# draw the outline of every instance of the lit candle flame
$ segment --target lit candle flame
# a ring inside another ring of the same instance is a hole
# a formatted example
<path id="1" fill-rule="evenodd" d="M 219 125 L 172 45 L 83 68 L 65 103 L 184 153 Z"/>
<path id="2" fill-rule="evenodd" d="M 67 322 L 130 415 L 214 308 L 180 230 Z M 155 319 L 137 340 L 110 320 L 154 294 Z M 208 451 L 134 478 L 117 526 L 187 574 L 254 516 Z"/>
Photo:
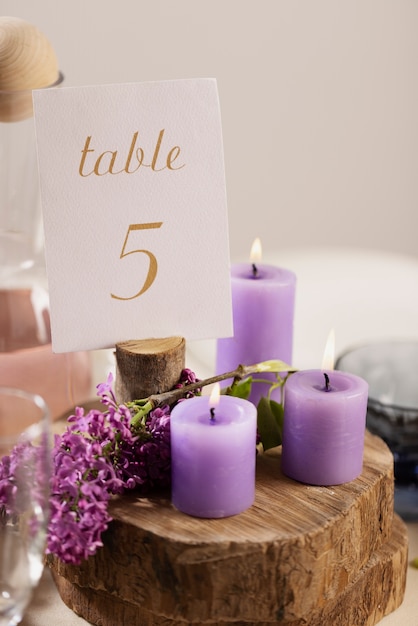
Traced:
<path id="1" fill-rule="evenodd" d="M 211 392 L 209 400 L 209 407 L 210 417 L 211 423 L 215 423 L 215 409 L 219 403 L 220 397 L 220 386 L 219 382 L 214 384 L 214 386 Z"/>
<path id="2" fill-rule="evenodd" d="M 322 363 L 322 370 L 334 370 L 335 350 L 335 332 L 333 328 L 329 334 L 327 340 L 324 352 Z"/>
<path id="3" fill-rule="evenodd" d="M 250 257 L 250 262 L 255 264 L 256 263 L 261 262 L 262 256 L 262 248 L 260 238 L 257 237 L 254 241 L 251 248 Z"/>
<path id="4" fill-rule="evenodd" d="M 210 395 L 209 404 L 210 408 L 217 408 L 215 407 L 219 404 L 220 396 L 220 386 L 219 382 L 218 382 L 214 384 L 214 385 Z"/>

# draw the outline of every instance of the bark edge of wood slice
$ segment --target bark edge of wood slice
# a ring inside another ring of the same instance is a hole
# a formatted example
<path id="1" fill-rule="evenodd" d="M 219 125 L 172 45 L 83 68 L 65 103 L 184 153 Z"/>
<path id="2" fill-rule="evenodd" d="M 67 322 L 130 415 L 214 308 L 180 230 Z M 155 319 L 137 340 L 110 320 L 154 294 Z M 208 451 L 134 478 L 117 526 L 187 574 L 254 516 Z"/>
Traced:
<path id="1" fill-rule="evenodd" d="M 386 604 L 388 613 L 401 603 L 404 590 L 407 541 L 401 522 L 393 515 L 393 456 L 381 439 L 366 432 L 363 474 L 356 481 L 335 487 L 315 487 L 298 483 L 284 476 L 280 469 L 280 451 L 258 457 L 256 498 L 254 505 L 240 515 L 220 520 L 205 520 L 189 517 L 174 509 L 168 496 L 141 498 L 132 495 L 115 498 L 110 507 L 114 520 L 104 537 L 104 547 L 79 567 L 67 565 L 52 557 L 51 564 L 63 601 L 93 624 L 107 625 L 107 612 L 112 616 L 117 607 L 139 613 L 135 624 L 219 624 L 231 622 L 242 624 L 303 624 L 315 614 L 324 615 L 334 603 L 358 604 L 360 591 L 366 595 L 357 609 L 380 619 L 383 615 L 378 607 Z M 391 591 L 385 601 L 377 587 L 368 593 L 362 580 L 375 579 L 371 570 L 385 576 Z M 96 621 L 91 618 L 92 605 L 104 611 Z M 114 623 L 125 623 L 120 615 Z M 377 621 L 358 622 L 371 625 Z"/>
<path id="2" fill-rule="evenodd" d="M 71 582 L 53 570 L 52 575 L 62 599 L 74 612 L 93 624 L 103 626 L 113 626 L 126 623 L 132 626 L 189 626 L 203 624 L 222 626 L 270 626 L 274 624 L 286 626 L 323 626 L 327 624 L 334 626 L 373 626 L 401 605 L 405 591 L 408 551 L 406 527 L 399 517 L 395 515 L 392 536 L 372 556 L 369 562 L 359 572 L 355 580 L 336 597 L 311 612 L 308 617 L 286 621 L 279 613 L 267 620 L 249 621 L 240 619 L 207 621 L 208 622 L 180 620 L 149 611 L 140 606 L 126 602 L 104 591 L 81 587 Z"/>

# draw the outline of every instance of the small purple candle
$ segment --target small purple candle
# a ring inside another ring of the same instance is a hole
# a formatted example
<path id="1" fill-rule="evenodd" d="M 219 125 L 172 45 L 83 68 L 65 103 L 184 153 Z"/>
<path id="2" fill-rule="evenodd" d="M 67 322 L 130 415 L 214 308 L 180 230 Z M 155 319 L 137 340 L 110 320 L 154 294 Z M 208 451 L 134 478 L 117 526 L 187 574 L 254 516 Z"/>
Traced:
<path id="1" fill-rule="evenodd" d="M 368 389 L 366 381 L 354 375 L 339 371 L 306 370 L 292 374 L 287 381 L 285 387 L 284 416 L 282 443 L 282 470 L 285 475 L 300 482 L 315 485 L 335 485 L 345 483 L 355 479 L 362 472 Z"/>
<path id="2" fill-rule="evenodd" d="M 292 365 L 293 332 L 296 277 L 294 273 L 286 269 L 260 263 L 256 260 L 247 264 L 243 263 L 233 265 L 231 271 L 231 286 L 233 314 L 234 337 L 219 339 L 217 343 L 216 374 L 222 374 L 233 370 L 240 364 L 250 365 L 267 360 L 278 359 Z M 266 396 L 269 390 L 269 384 L 254 383 L 249 400 L 257 405 L 261 396 Z M 253 245 L 251 257 L 261 255 L 261 246 L 257 238 Z M 263 374 L 262 378 L 274 380 L 274 374 Z M 280 391 L 273 393 L 272 398 L 280 401 Z M 253 251 L 257 243 L 260 247 L 259 253 Z"/>
<path id="3" fill-rule="evenodd" d="M 172 502 L 177 509 L 192 516 L 206 518 L 222 518 L 240 513 L 252 505 L 255 497 L 256 425 L 256 408 L 249 402 L 238 398 L 222 395 L 217 406 L 208 396 L 195 397 L 181 402 L 174 407 L 170 418 L 172 478 Z"/>

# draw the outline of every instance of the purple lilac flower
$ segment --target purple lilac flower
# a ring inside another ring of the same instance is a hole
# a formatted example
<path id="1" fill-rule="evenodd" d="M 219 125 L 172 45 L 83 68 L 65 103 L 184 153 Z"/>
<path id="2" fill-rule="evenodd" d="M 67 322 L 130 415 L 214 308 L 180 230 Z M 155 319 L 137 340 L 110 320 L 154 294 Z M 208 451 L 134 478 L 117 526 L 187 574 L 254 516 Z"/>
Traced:
<path id="1" fill-rule="evenodd" d="M 174 386 L 174 389 L 182 388 L 193 383 L 200 382 L 193 371 L 187 368 L 182 370 L 180 378 L 179 383 Z M 188 392 L 183 398 L 178 401 L 180 402 L 186 399 L 191 398 L 195 395 L 199 395 L 201 393 L 201 389 L 196 389 L 198 390 Z"/>
<path id="2" fill-rule="evenodd" d="M 111 519 L 108 513 L 108 502 L 112 494 L 122 493 L 127 489 L 137 488 L 142 494 L 156 487 L 165 487 L 170 485 L 170 407 L 158 408 L 149 414 L 145 427 L 145 437 L 134 435 L 130 429 L 131 411 L 124 405 L 117 405 L 111 386 L 112 379 L 109 375 L 107 382 L 98 386 L 99 395 L 108 410 L 104 413 L 98 410 L 92 410 L 85 414 L 83 408 L 77 408 L 73 416 L 68 419 L 68 428 L 62 436 L 56 437 L 53 458 L 55 469 L 52 488 L 51 511 L 47 552 L 55 554 L 64 561 L 76 564 L 95 552 L 102 544 L 101 535 L 106 530 Z"/>
<path id="3" fill-rule="evenodd" d="M 107 508 L 111 490 L 117 483 L 113 474 L 111 463 L 101 455 L 101 445 L 82 436 L 73 434 L 70 429 L 61 437 L 56 437 L 53 455 L 54 473 L 51 486 L 51 512 L 48 533 L 47 553 L 53 553 L 65 562 L 77 564 L 95 552 L 98 547 L 102 545 L 101 535 L 107 528 L 110 518 Z"/>
<path id="4" fill-rule="evenodd" d="M 53 457 L 54 474 L 52 479 L 51 508 L 47 553 L 53 553 L 66 562 L 77 564 L 95 552 L 97 548 L 102 545 L 101 536 L 111 520 L 107 510 L 108 502 L 112 494 L 122 493 L 124 489 L 133 486 L 124 479 L 123 468 L 125 464 L 123 453 L 124 447 L 128 450 L 135 445 L 136 439 L 129 428 L 131 417 L 130 411 L 124 406 L 118 407 L 109 385 L 112 380 L 108 378 L 108 384 L 99 385 L 99 392 L 104 404 L 109 408 L 105 414 L 98 410 L 92 410 L 85 414 L 83 408 L 77 408 L 74 415 L 69 418 L 67 428 L 63 436 L 56 436 Z"/>
<path id="5" fill-rule="evenodd" d="M 126 405 L 118 405 L 112 389 L 113 378 L 110 373 L 106 382 L 97 386 L 98 395 L 107 409 L 103 412 L 95 409 L 86 413 L 79 406 L 68 420 L 67 428 L 63 435 L 55 437 L 52 455 L 53 475 L 51 480 L 50 519 L 48 530 L 47 552 L 55 555 L 66 563 L 79 564 L 102 546 L 102 535 L 111 520 L 108 510 L 109 500 L 113 494 L 120 494 L 129 489 L 135 489 L 142 495 L 156 488 L 169 487 L 171 478 L 170 428 L 170 410 L 168 406 L 157 408 L 150 412 L 141 430 L 131 429 L 132 412 Z M 16 508 L 13 479 L 28 452 L 17 447 L 9 457 L 4 457 L 0 463 L 0 507 L 9 503 Z M 184 370 L 178 387 L 198 381 L 191 370 Z"/>
<path id="6" fill-rule="evenodd" d="M 20 515 L 26 511 L 32 506 L 32 502 L 44 504 L 42 488 L 43 483 L 42 476 L 38 476 L 42 469 L 40 462 L 40 448 L 35 447 L 29 441 L 22 441 L 15 446 L 10 455 L 5 456 L 1 459 L 0 468 L 0 502 L 6 515 Z"/>
<path id="7" fill-rule="evenodd" d="M 48 492 L 47 488 L 49 477 L 49 457 L 49 447 L 46 455 L 41 441 L 39 446 L 34 446 L 30 441 L 21 440 L 13 449 L 10 454 L 2 457 L 0 463 L 0 503 L 1 521 L 5 523 L 11 519 L 13 524 L 17 522 L 18 518 L 23 515 L 26 519 L 27 527 L 31 537 L 35 536 L 45 521 L 48 509 Z"/>
<path id="8" fill-rule="evenodd" d="M 13 480 L 14 466 L 14 461 L 13 456 L 4 456 L 1 461 L 0 468 L 0 500 L 2 509 L 6 515 L 10 515 L 13 511 L 16 488 Z"/>
<path id="9" fill-rule="evenodd" d="M 150 412 L 146 424 L 146 430 L 150 437 L 147 441 L 138 440 L 130 455 L 125 455 L 126 464 L 123 470 L 124 482 L 137 488 L 142 495 L 153 489 L 168 487 L 171 481 L 171 460 L 170 437 L 170 408 L 166 406 L 161 408 L 157 408 Z"/>

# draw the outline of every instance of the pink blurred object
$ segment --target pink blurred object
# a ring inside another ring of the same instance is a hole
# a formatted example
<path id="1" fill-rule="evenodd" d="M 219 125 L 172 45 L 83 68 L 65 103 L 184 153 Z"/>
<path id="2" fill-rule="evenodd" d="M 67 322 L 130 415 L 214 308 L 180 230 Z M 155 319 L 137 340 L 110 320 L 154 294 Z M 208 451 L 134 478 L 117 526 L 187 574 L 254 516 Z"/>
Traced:
<path id="1" fill-rule="evenodd" d="M 73 407 L 90 399 L 92 378 L 90 356 L 88 352 L 80 352 L 57 354 L 52 353 L 49 320 L 48 298 L 45 291 L 33 289 L 2 289 L 0 293 L 0 385 L 5 386 L 16 387 L 42 395 L 49 407 L 52 417 L 56 419 Z"/>

